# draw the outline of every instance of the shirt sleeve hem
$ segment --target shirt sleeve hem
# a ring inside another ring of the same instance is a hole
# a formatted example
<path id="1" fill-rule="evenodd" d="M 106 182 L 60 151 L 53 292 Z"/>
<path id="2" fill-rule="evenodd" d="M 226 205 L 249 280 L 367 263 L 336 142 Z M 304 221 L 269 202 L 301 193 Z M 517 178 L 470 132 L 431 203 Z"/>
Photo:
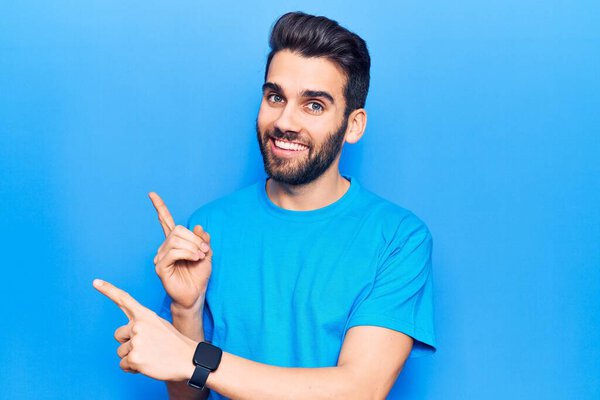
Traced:
<path id="1" fill-rule="evenodd" d="M 437 346 L 434 335 L 431 331 L 418 328 L 414 324 L 391 317 L 383 315 L 356 315 L 352 316 L 350 322 L 347 324 L 346 331 L 354 326 L 360 326 L 364 325 L 377 326 L 395 330 L 405 334 L 413 338 L 414 342 L 409 358 L 415 358 L 434 354 L 437 350 Z"/>

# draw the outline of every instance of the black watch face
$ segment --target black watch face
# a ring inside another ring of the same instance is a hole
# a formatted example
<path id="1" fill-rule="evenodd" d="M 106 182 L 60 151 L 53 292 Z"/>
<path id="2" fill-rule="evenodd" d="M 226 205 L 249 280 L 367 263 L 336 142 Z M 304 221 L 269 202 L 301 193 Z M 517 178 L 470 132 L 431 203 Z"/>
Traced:
<path id="1" fill-rule="evenodd" d="M 217 347 L 205 342 L 200 342 L 195 352 L 193 361 L 195 365 L 199 365 L 211 370 L 215 370 L 219 365 L 222 354 L 222 350 Z"/>

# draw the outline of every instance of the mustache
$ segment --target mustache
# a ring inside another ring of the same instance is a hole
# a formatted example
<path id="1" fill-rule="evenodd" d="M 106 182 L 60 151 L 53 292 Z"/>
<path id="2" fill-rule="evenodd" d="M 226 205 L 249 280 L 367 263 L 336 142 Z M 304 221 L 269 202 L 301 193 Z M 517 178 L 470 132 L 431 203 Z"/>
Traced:
<path id="1" fill-rule="evenodd" d="M 294 133 L 287 132 L 285 133 L 278 129 L 279 128 L 274 128 L 271 132 L 267 131 L 266 134 L 268 136 L 274 137 L 274 138 L 302 144 L 306 146 L 311 146 L 310 142 L 307 143 L 307 142 L 301 139 L 301 135 Z"/>

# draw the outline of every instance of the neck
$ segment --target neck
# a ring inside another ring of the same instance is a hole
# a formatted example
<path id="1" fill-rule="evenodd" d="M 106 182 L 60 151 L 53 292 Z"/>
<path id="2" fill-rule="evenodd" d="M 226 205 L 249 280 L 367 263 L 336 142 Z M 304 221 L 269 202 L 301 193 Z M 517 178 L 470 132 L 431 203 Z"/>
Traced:
<path id="1" fill-rule="evenodd" d="M 341 175 L 336 167 L 329 170 L 315 180 L 304 185 L 291 185 L 280 182 L 270 178 L 267 181 L 266 191 L 271 201 L 280 207 L 285 209 L 297 211 L 307 211 L 321 208 L 333 203 L 340 199 L 346 193 L 351 183 Z"/>

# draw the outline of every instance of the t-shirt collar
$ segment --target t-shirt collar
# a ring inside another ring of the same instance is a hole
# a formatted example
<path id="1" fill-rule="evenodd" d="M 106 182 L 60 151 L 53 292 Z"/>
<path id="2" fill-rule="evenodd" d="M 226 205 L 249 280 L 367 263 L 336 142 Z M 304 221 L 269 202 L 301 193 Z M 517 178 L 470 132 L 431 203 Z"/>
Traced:
<path id="1" fill-rule="evenodd" d="M 268 177 L 262 178 L 257 184 L 258 193 L 260 202 L 270 214 L 285 219 L 301 221 L 313 221 L 328 218 L 337 214 L 348 207 L 355 195 L 359 190 L 360 186 L 356 178 L 349 175 L 341 175 L 345 178 L 350 181 L 350 186 L 342 196 L 335 202 L 323 207 L 317 209 L 300 211 L 286 209 L 279 206 L 270 199 L 266 190 L 266 184 Z"/>

